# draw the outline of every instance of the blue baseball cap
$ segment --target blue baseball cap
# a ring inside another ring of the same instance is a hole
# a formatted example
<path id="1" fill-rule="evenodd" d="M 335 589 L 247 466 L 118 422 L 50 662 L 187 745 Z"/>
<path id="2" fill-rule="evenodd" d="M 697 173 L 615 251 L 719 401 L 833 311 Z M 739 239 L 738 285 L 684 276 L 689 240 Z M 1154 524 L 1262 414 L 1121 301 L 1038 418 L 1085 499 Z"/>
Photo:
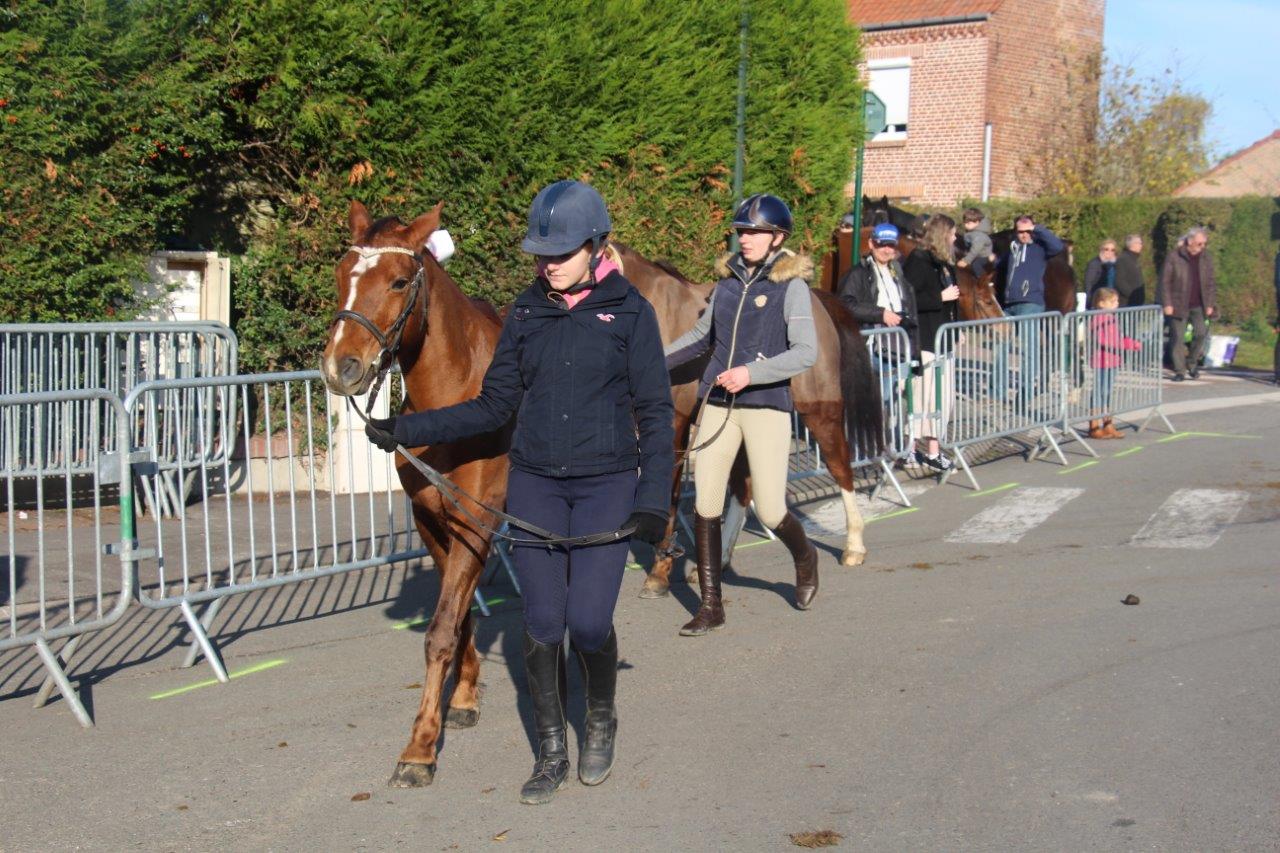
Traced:
<path id="1" fill-rule="evenodd" d="M 873 227 L 871 235 L 871 241 L 879 243 L 897 245 L 899 238 L 899 231 L 895 226 L 889 223 L 882 223 Z"/>

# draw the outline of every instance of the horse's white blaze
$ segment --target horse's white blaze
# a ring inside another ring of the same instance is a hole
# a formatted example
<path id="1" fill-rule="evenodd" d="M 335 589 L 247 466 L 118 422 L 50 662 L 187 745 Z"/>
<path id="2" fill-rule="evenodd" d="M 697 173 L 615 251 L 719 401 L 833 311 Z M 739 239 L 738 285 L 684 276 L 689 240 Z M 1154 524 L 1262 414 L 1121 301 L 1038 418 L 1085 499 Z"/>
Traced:
<path id="1" fill-rule="evenodd" d="M 1136 547 L 1205 549 L 1214 545 L 1227 526 L 1233 522 L 1248 500 L 1248 493 L 1243 491 L 1212 489 L 1181 489 L 1172 494 L 1129 542 Z"/>
<path id="2" fill-rule="evenodd" d="M 381 256 L 376 254 L 366 254 L 362 253 L 353 267 L 350 276 L 347 298 L 342 310 L 351 310 L 355 304 L 358 293 L 358 282 L 365 273 L 377 266 Z M 341 341 L 344 331 L 345 318 L 341 318 L 337 323 L 334 338 L 335 345 Z"/>
<path id="3" fill-rule="evenodd" d="M 1017 542 L 1026 534 L 1045 521 L 1064 505 L 1084 492 L 1082 488 L 1026 487 L 1014 490 L 1002 500 L 979 513 L 959 528 L 945 537 L 945 541 L 953 543 L 974 543 L 1009 544 Z"/>

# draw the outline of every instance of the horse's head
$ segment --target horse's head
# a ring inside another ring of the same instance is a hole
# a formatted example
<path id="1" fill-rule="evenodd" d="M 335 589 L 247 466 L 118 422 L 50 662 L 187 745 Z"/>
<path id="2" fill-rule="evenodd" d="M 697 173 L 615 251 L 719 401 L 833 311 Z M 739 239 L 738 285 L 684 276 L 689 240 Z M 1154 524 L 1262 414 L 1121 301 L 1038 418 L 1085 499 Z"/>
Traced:
<path id="1" fill-rule="evenodd" d="M 958 309 L 961 320 L 975 320 L 999 318 L 1005 315 L 996 297 L 995 286 L 996 269 L 992 268 L 985 271 L 980 278 L 976 276 L 968 269 L 957 269 L 956 282 L 960 291 Z"/>
<path id="2" fill-rule="evenodd" d="M 362 203 L 352 200 L 348 218 L 352 247 L 344 254 L 335 272 L 339 307 L 322 358 L 322 370 L 327 385 L 334 394 L 353 395 L 366 392 L 380 371 L 389 366 L 401 346 L 417 344 L 425 330 L 429 283 L 428 265 L 435 265 L 424 244 L 439 225 L 442 203 L 406 225 L 393 216 L 373 221 Z"/>

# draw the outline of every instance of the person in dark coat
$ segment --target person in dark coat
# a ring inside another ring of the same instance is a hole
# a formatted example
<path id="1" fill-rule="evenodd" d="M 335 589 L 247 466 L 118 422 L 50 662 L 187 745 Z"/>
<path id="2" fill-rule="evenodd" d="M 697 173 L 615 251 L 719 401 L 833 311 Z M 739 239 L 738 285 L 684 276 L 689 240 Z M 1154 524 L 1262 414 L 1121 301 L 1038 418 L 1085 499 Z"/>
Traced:
<path id="1" fill-rule="evenodd" d="M 1274 346 L 1273 361 L 1274 380 L 1275 384 L 1280 385 L 1280 252 L 1277 252 L 1274 262 L 1274 282 L 1277 314 L 1275 323 L 1273 327 L 1277 334 L 1277 338 Z"/>
<path id="2" fill-rule="evenodd" d="M 1199 377 L 1199 365 L 1208 333 L 1206 320 L 1216 314 L 1216 280 L 1212 258 L 1206 250 L 1208 234 L 1205 229 L 1197 227 L 1190 230 L 1179 243 L 1179 247 L 1167 257 L 1161 274 L 1160 285 L 1164 313 L 1169 329 L 1170 353 L 1174 371 L 1174 381 L 1183 381 L 1189 374 L 1192 379 Z M 1188 322 L 1192 326 L 1193 338 L 1189 355 L 1184 338 Z"/>
<path id="3" fill-rule="evenodd" d="M 638 540 L 657 544 L 665 535 L 674 458 L 673 405 L 655 310 L 623 276 L 606 241 L 611 225 L 604 201 L 592 187 L 575 181 L 561 181 L 544 188 L 533 201 L 522 249 L 537 257 L 537 279 L 515 300 L 477 397 L 453 406 L 371 421 L 365 430 L 373 443 L 385 450 L 452 442 L 498 429 L 515 417 L 506 510 L 514 516 L 565 537 L 632 528 Z M 565 782 L 569 770 L 564 705 L 564 638 L 567 631 L 586 681 L 586 726 L 579 753 L 578 776 L 587 786 L 602 783 L 613 767 L 617 724 L 615 698 L 619 646 L 612 620 L 628 555 L 628 540 L 587 546 L 516 545 L 513 557 L 521 588 L 525 625 L 523 653 L 538 739 L 538 753 L 532 776 L 521 789 L 521 803 L 547 803 Z"/>
<path id="4" fill-rule="evenodd" d="M 1095 290 L 1101 287 L 1117 290 L 1117 246 L 1114 240 L 1108 239 L 1102 242 L 1099 248 L 1098 255 L 1091 259 L 1087 265 L 1084 278 L 1085 293 L 1089 296 L 1089 305 L 1093 302 L 1092 295 Z"/>
<path id="5" fill-rule="evenodd" d="M 1136 233 L 1127 235 L 1124 242 L 1124 248 L 1116 259 L 1115 274 L 1115 289 L 1119 297 L 1121 307 L 1133 307 L 1145 304 L 1145 288 L 1140 256 L 1145 245 L 1142 236 Z"/>
<path id="6" fill-rule="evenodd" d="M 919 358 L 919 340 L 917 332 L 917 310 L 914 291 L 907 281 L 898 258 L 899 230 L 889 222 L 874 227 L 870 236 L 870 251 L 860 262 L 849 269 L 837 285 L 837 295 L 863 327 L 901 327 L 907 334 L 909 351 L 904 353 L 888 351 L 880 354 L 876 368 L 881 380 L 882 400 L 888 401 L 893 393 L 895 381 L 905 378 L 902 362 Z"/>
<path id="7" fill-rule="evenodd" d="M 927 412 L 937 398 L 935 384 L 939 382 L 949 385 L 950 364 L 931 365 L 939 354 L 934 352 L 937 332 L 944 324 L 957 321 L 959 289 L 955 282 L 954 250 L 956 231 L 955 221 L 943 214 L 935 214 L 930 218 L 921 242 L 908 256 L 903 265 L 904 274 L 914 293 L 918 316 L 918 332 L 922 370 L 921 392 L 917 397 Z M 947 413 L 940 412 L 922 419 L 921 433 L 926 442 L 925 453 L 916 452 L 916 461 L 943 473 L 954 466 L 948 458 L 940 453 L 937 436 Z M 943 393 L 944 405 L 950 394 Z"/>

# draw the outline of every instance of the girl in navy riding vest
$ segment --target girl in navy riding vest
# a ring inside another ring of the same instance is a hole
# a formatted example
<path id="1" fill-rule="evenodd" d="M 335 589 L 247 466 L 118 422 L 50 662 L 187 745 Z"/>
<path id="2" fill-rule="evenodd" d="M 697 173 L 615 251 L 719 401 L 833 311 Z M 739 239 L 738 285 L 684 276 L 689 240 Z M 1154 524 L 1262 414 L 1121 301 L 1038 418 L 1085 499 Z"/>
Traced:
<path id="1" fill-rule="evenodd" d="M 511 514 L 565 538 L 633 526 L 635 538 L 654 544 L 665 536 L 673 465 L 673 409 L 655 310 L 624 277 L 605 239 L 612 227 L 603 200 L 593 188 L 575 181 L 560 181 L 539 192 L 532 205 L 523 250 L 537 257 L 537 280 L 515 300 L 477 398 L 453 406 L 370 423 L 369 437 L 384 450 L 448 442 L 499 429 L 515 415 L 506 510 Z M 578 776 L 587 786 L 602 783 L 613 766 L 617 719 L 614 702 L 618 653 L 613 617 L 628 553 L 628 540 L 589 546 L 516 545 L 513 553 L 525 611 L 524 657 L 539 743 L 533 774 L 521 790 L 522 803 L 547 803 L 565 782 L 569 771 L 565 719 L 564 637 L 567 631 L 586 680 L 586 733 L 579 750 Z"/>
<path id="2" fill-rule="evenodd" d="M 700 636 L 725 624 L 721 595 L 721 520 L 729 471 L 741 445 L 745 445 L 758 517 L 781 538 L 795 560 L 797 607 L 808 609 L 818 589 L 817 554 L 798 520 L 786 510 L 785 495 L 791 440 L 791 378 L 813 365 L 818 351 L 807 279 L 812 275 L 812 261 L 781 247 L 792 229 L 792 215 L 786 204 L 774 195 L 757 194 L 742 202 L 732 222 L 740 240 L 741 251 L 723 259 L 717 269 L 721 276 L 707 307 L 692 330 L 665 348 L 669 370 L 712 350 L 700 387 L 700 395 L 708 395 L 698 429 L 699 448 L 694 458 L 695 502 L 695 541 L 702 604 L 692 620 L 682 627 L 681 635 Z"/>

